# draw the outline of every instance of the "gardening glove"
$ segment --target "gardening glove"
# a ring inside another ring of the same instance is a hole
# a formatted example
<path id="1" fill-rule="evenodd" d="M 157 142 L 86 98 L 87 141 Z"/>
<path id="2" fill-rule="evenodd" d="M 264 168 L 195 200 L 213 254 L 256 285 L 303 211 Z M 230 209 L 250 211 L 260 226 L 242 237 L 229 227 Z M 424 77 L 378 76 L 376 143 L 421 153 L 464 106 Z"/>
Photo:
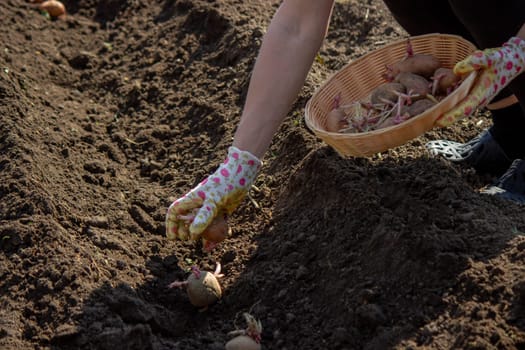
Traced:
<path id="1" fill-rule="evenodd" d="M 225 213 L 229 215 L 237 208 L 248 192 L 262 164 L 260 160 L 250 153 L 232 146 L 229 148 L 227 157 L 215 172 L 182 197 L 174 201 L 169 207 L 166 217 L 166 234 L 169 239 L 180 239 L 184 240 L 191 239 L 196 240 L 211 222 L 216 215 Z"/>
<path id="2" fill-rule="evenodd" d="M 525 69 L 525 40 L 518 37 L 513 37 L 501 47 L 475 51 L 472 55 L 457 63 L 454 68 L 454 74 L 464 76 L 474 71 L 479 71 L 477 79 L 469 94 L 460 104 L 450 111 L 445 113 L 436 121 L 436 125 L 443 127 L 448 126 L 465 116 L 469 116 L 478 108 L 484 107 L 504 88 Z"/>

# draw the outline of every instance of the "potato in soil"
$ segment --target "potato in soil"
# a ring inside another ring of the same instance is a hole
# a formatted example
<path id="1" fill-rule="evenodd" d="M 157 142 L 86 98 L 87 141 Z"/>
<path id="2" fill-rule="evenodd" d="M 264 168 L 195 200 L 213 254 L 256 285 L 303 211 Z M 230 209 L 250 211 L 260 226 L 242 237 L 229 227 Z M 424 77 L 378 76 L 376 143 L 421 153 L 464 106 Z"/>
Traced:
<path id="1" fill-rule="evenodd" d="M 188 277 L 187 292 L 191 304 L 197 307 L 206 307 L 212 304 L 221 298 L 222 294 L 222 289 L 217 279 L 213 273 L 206 271 L 201 271 L 197 274 L 193 273 Z"/>
<path id="2" fill-rule="evenodd" d="M 254 339 L 246 335 L 240 335 L 230 340 L 226 343 L 225 348 L 227 350 L 260 350 L 261 348 L 261 344 L 257 343 Z"/>
<path id="3" fill-rule="evenodd" d="M 38 7 L 40 10 L 45 11 L 52 17 L 59 17 L 65 15 L 66 12 L 65 7 L 60 1 L 54 0 L 48 0 L 39 4 Z"/>

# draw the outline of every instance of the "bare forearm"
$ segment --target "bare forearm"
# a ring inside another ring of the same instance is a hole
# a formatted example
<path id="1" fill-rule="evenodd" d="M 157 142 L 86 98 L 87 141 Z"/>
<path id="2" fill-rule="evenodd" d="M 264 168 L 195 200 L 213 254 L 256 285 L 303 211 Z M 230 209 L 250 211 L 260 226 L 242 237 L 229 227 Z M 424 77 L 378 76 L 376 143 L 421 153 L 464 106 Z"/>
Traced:
<path id="1" fill-rule="evenodd" d="M 265 36 L 253 71 L 247 96 L 240 123 L 236 132 L 233 145 L 240 149 L 248 151 L 258 157 L 262 158 L 279 126 L 287 114 L 303 85 L 308 72 L 324 38 L 329 20 L 332 2 L 327 0 L 319 1 L 290 0 L 284 2 L 274 17 Z M 298 6 L 302 12 L 298 13 Z M 302 1 L 301 5 L 296 5 Z"/>

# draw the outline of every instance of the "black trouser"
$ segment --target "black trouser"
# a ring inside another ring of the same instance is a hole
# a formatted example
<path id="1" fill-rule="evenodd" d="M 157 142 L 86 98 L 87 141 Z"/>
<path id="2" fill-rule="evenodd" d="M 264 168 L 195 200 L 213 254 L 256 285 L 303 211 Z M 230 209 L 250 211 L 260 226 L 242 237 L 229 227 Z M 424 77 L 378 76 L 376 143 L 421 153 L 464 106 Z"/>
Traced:
<path id="1" fill-rule="evenodd" d="M 501 46 L 508 39 L 516 34 L 525 22 L 525 0 L 502 0 L 498 2 L 490 0 L 383 0 L 400 25 L 411 35 L 419 35 L 431 33 L 439 33 L 459 35 L 472 42 L 481 49 Z M 492 111 L 494 124 L 491 131 L 499 143 L 509 143 L 509 138 L 515 139 L 514 143 L 505 148 L 519 148 L 524 150 L 517 152 L 525 156 L 525 74 L 521 74 L 510 83 L 493 101 L 514 94 L 520 102 L 522 108 L 518 105 L 500 110 Z"/>

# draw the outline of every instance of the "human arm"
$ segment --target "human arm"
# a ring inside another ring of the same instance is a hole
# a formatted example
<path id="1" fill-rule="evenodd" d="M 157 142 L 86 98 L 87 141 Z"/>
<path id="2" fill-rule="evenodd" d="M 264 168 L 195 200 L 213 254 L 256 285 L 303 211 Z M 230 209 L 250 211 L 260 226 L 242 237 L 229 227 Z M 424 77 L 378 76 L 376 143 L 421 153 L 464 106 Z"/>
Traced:
<path id="1" fill-rule="evenodd" d="M 240 149 L 248 151 L 260 159 L 269 146 L 273 137 L 286 115 L 304 83 L 307 74 L 320 47 L 325 35 L 329 22 L 333 1 L 328 0 L 319 1 L 289 0 L 283 2 L 272 20 L 265 36 L 253 71 L 245 104 L 239 125 L 235 135 L 233 145 Z"/>
<path id="2" fill-rule="evenodd" d="M 325 36 L 334 0 L 305 1 L 301 0 L 284 0 L 274 16 L 264 37 L 251 77 L 245 104 L 232 146 L 224 163 L 212 174 L 188 193 L 171 204 L 166 217 L 166 231 L 168 238 L 197 239 L 216 215 L 231 214 L 240 203 L 251 186 L 261 166 L 261 159 L 269 146 L 275 133 L 287 114 L 303 85 L 308 72 Z"/>

